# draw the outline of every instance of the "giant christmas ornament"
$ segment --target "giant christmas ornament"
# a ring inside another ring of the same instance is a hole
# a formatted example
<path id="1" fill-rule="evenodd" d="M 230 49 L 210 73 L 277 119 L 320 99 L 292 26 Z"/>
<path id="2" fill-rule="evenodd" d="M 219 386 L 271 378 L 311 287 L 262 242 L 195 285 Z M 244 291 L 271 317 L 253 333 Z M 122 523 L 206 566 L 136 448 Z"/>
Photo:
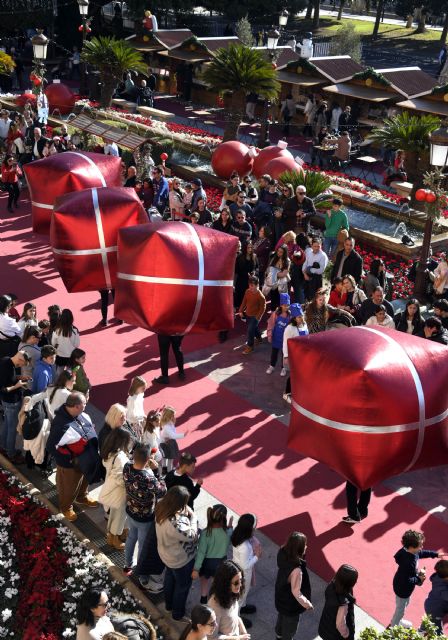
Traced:
<path id="1" fill-rule="evenodd" d="M 146 223 L 149 219 L 134 189 L 121 187 L 87 189 L 70 193 L 57 199 L 52 216 L 50 238 L 56 264 L 68 292 L 94 291 L 115 288 L 116 283 L 117 245 L 118 229 Z"/>
<path id="2" fill-rule="evenodd" d="M 61 114 L 68 114 L 73 110 L 76 99 L 75 95 L 67 85 L 59 83 L 52 83 L 44 90 L 49 102 L 50 112 L 57 111 Z"/>
<path id="3" fill-rule="evenodd" d="M 120 230 L 118 242 L 118 273 L 115 300 L 115 315 L 129 323 L 167 335 L 226 330 L 233 327 L 233 285 L 234 267 L 238 242 L 236 238 L 208 228 L 183 222 L 161 222 Z"/>
<path id="4" fill-rule="evenodd" d="M 406 471 L 446 464 L 448 451 L 448 352 L 446 347 L 415 336 L 389 329 L 368 327 L 355 327 L 290 340 L 288 346 L 293 398 L 287 445 L 296 451 L 326 464 L 361 489 L 369 488 L 392 476 Z"/>
<path id="5" fill-rule="evenodd" d="M 278 145 L 269 146 L 260 150 L 253 163 L 253 167 L 252 171 L 257 178 L 260 178 L 263 174 L 268 173 L 266 169 L 269 162 L 275 158 L 283 157 L 293 159 L 292 155 L 286 148 L 287 144 L 282 141 L 279 141 Z"/>
<path id="6" fill-rule="evenodd" d="M 27 180 L 31 197 L 33 230 L 37 233 L 48 234 L 50 230 L 51 215 L 56 198 L 70 192 L 92 187 L 121 186 L 121 158 L 112 156 L 81 151 L 70 151 L 55 155 L 24 165 L 24 170 Z"/>
<path id="7" fill-rule="evenodd" d="M 217 176 L 223 179 L 229 179 L 231 174 L 235 171 L 241 176 L 251 173 L 254 160 L 249 153 L 249 148 L 244 144 L 238 141 L 229 141 L 219 144 L 212 155 L 211 164 L 214 171 Z"/>
<path id="8" fill-rule="evenodd" d="M 281 156 L 275 158 L 268 162 L 266 166 L 266 173 L 270 175 L 273 178 L 278 180 L 280 177 L 280 175 L 286 171 L 295 171 L 299 173 L 303 173 L 303 169 L 295 160 L 292 156 L 290 157 Z"/>

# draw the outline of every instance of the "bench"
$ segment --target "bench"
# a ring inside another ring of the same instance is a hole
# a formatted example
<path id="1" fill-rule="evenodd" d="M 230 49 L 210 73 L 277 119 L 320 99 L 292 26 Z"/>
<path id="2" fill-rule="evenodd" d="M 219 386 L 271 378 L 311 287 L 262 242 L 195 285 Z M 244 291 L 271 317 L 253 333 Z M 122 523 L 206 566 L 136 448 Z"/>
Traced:
<path id="1" fill-rule="evenodd" d="M 170 112 L 165 111 L 150 107 L 146 106 L 138 106 L 137 109 L 138 112 L 145 116 L 151 116 L 159 119 L 165 121 L 171 120 L 175 118 L 175 114 Z"/>
<path id="2" fill-rule="evenodd" d="M 393 181 L 390 183 L 390 187 L 394 189 L 397 193 L 399 195 L 402 197 L 409 197 L 411 193 L 413 187 L 413 183 L 405 182 Z"/>
<path id="3" fill-rule="evenodd" d="M 135 113 L 135 112 L 137 108 L 137 104 L 133 102 L 128 101 L 124 99 L 123 99 L 116 98 L 112 100 L 112 104 L 130 113 Z"/>

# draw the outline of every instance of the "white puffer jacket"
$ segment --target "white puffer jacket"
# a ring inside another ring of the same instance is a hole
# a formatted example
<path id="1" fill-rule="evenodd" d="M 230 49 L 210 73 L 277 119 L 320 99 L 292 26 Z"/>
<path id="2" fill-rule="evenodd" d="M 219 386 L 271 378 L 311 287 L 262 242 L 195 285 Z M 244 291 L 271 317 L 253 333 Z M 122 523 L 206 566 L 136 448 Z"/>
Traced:
<path id="1" fill-rule="evenodd" d="M 106 478 L 99 495 L 98 501 L 106 507 L 115 508 L 121 508 L 126 501 L 126 493 L 123 475 L 123 469 L 125 464 L 129 462 L 128 455 L 122 450 L 117 453 L 110 454 L 108 459 L 102 463 L 106 469 Z"/>

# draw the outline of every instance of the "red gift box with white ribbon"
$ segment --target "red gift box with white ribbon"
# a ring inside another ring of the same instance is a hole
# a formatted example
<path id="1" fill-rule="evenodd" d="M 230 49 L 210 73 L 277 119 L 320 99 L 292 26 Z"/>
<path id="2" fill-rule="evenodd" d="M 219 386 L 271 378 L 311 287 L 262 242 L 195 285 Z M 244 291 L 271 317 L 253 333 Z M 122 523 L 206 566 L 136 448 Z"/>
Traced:
<path id="1" fill-rule="evenodd" d="M 49 234 L 52 211 L 56 198 L 70 192 L 93 187 L 122 186 L 122 179 L 121 158 L 112 156 L 82 151 L 69 151 L 60 153 L 26 164 L 24 169 L 30 193 L 32 208 L 32 220 L 33 232 L 44 234 Z"/>
<path id="2" fill-rule="evenodd" d="M 56 200 L 51 224 L 50 239 L 55 261 L 68 292 L 94 291 L 115 288 L 117 267 L 117 237 L 120 228 L 144 224 L 148 221 L 148 217 L 134 189 L 122 187 L 108 187 L 99 189 L 87 189 L 67 194 Z"/>
<path id="3" fill-rule="evenodd" d="M 364 326 L 327 332 L 293 339 L 288 342 L 288 356 L 291 373 L 292 401 L 288 438 L 288 446 L 296 451 L 326 464 L 361 489 L 369 488 L 390 477 L 407 471 L 446 464 L 448 451 L 448 347 L 427 340 L 391 329 Z"/>
<path id="4" fill-rule="evenodd" d="M 118 269 L 115 302 L 115 315 L 128 323 L 168 335 L 226 330 L 233 327 L 233 276 L 238 242 L 237 238 L 209 228 L 182 222 L 161 222 L 120 230 L 118 241 Z"/>

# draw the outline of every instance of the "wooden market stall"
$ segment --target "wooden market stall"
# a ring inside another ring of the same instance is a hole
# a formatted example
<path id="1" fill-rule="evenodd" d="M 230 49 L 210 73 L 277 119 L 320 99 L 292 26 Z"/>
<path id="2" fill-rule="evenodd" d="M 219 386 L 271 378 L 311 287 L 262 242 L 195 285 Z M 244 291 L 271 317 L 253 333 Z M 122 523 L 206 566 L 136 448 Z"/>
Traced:
<path id="1" fill-rule="evenodd" d="M 448 118 L 448 84 L 438 87 L 434 87 L 431 93 L 409 99 L 404 101 L 398 102 L 396 106 L 403 110 L 410 111 L 419 115 L 428 114 L 432 114 L 444 118 Z"/>

